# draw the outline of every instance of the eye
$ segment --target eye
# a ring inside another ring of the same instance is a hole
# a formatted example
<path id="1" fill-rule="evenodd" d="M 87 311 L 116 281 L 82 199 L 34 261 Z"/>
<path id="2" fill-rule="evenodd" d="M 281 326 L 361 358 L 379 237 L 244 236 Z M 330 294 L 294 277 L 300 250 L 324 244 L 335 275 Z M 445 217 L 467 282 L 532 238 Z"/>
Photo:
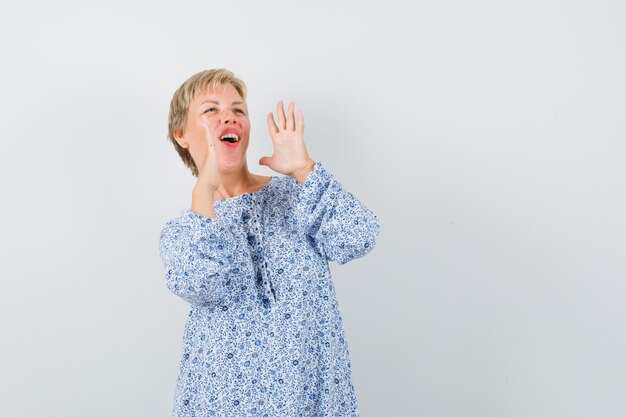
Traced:
<path id="1" fill-rule="evenodd" d="M 215 107 L 211 107 L 207 109 L 202 113 L 212 112 L 216 110 L 216 108 Z"/>
<path id="2" fill-rule="evenodd" d="M 235 112 L 237 112 L 241 114 L 245 114 L 245 112 L 241 109 L 237 108 L 236 110 L 235 108 Z"/>

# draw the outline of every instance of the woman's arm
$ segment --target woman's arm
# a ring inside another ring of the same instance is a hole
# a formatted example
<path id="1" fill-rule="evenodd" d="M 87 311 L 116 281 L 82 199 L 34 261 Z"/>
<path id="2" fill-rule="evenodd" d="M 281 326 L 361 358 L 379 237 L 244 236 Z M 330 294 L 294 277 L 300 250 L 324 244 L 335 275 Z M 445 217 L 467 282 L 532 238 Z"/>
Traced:
<path id="1" fill-rule="evenodd" d="M 365 255 L 373 249 L 380 227 L 378 219 L 369 209 L 362 204 L 350 193 L 342 188 L 341 184 L 322 166 L 321 162 L 317 162 L 304 183 L 299 189 L 296 214 L 299 229 L 309 237 L 313 245 L 319 253 L 327 259 L 343 264 L 351 260 Z"/>
<path id="2" fill-rule="evenodd" d="M 205 305 L 218 302 L 225 297 L 224 284 L 237 244 L 234 236 L 222 219 L 215 219 L 186 210 L 181 216 L 166 223 L 160 234 L 160 255 L 165 271 L 167 288 L 190 303 L 197 305 Z"/>
<path id="3" fill-rule="evenodd" d="M 180 217 L 166 223 L 160 234 L 160 255 L 165 269 L 167 288 L 191 304 L 204 305 L 218 302 L 226 297 L 224 285 L 236 246 L 236 241 L 225 220 L 217 218 L 214 205 L 214 193 L 221 181 L 217 168 L 217 157 L 215 149 L 216 140 L 212 135 L 211 131 L 206 125 L 206 148 L 199 170 L 198 180 L 192 191 L 192 201 L 191 210 L 185 210 Z M 183 139 L 182 133 L 179 139 Z"/>
<path id="4" fill-rule="evenodd" d="M 297 112 L 297 121 L 295 115 L 295 104 L 290 101 L 287 117 L 284 113 L 283 101 L 279 101 L 277 107 L 277 124 L 272 113 L 268 114 L 268 126 L 274 148 L 274 154 L 270 157 L 262 157 L 259 162 L 280 173 L 291 176 L 299 189 L 296 213 L 296 220 L 299 229 L 311 239 L 314 247 L 327 259 L 343 264 L 355 258 L 362 256 L 371 251 L 380 228 L 377 217 L 351 194 L 343 189 L 337 180 L 318 163 L 311 159 L 304 143 L 304 120 L 302 111 Z"/>

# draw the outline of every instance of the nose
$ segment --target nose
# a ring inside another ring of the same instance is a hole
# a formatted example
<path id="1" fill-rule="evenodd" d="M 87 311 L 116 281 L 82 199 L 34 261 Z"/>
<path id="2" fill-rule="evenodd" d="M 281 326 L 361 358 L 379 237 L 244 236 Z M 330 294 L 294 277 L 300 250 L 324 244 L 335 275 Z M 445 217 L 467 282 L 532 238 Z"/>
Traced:
<path id="1" fill-rule="evenodd" d="M 222 123 L 226 124 L 231 123 L 231 124 L 235 122 L 236 121 L 236 117 L 233 110 L 226 110 L 224 113 L 222 120 Z"/>

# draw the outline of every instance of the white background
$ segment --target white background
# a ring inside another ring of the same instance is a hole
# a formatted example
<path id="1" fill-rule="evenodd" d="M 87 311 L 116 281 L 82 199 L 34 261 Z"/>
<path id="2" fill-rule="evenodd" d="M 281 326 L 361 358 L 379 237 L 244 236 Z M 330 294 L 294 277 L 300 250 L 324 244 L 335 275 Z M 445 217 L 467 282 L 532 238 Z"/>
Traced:
<path id="1" fill-rule="evenodd" d="M 170 416 L 187 304 L 167 290 L 157 242 L 162 224 L 189 206 L 194 179 L 166 139 L 168 103 L 174 90 L 191 74 L 212 67 L 227 67 L 248 84 L 252 127 L 249 166 L 254 173 L 272 175 L 257 159 L 272 152 L 265 118 L 279 100 L 294 100 L 306 119 L 305 139 L 310 153 L 379 217 L 382 228 L 375 251 L 344 266 L 332 265 L 352 360 L 354 382 L 362 416 L 623 416 L 626 409 L 626 217 L 626 6 L 619 0 L 431 1 L 423 2 L 259 1 L 79 2 L 3 1 L 0 7 L 0 112 L 2 131 L 0 159 L 2 201 L 0 323 L 3 335 L 0 347 L 1 416 Z"/>

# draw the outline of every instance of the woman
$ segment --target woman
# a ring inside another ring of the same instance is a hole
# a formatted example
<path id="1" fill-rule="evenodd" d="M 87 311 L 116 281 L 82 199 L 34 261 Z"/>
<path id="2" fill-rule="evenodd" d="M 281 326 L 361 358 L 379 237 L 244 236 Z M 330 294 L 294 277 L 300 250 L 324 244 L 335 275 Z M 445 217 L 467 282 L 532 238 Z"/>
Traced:
<path id="1" fill-rule="evenodd" d="M 282 102 L 278 102 L 276 118 L 270 112 L 267 119 L 275 154 L 258 162 L 285 176 L 264 176 L 252 174 L 248 169 L 246 158 L 250 129 L 244 83 L 227 70 L 213 69 L 195 74 L 182 84 L 172 98 L 169 117 L 169 136 L 182 159 L 197 178 L 192 194 L 191 209 L 165 224 L 160 235 L 160 254 L 165 269 L 167 287 L 192 305 L 186 323 L 174 404 L 174 416 L 358 416 L 357 401 L 352 383 L 348 348 L 328 264 L 331 260 L 343 264 L 372 250 L 379 228 L 378 218 L 351 194 L 319 163 L 310 159 L 304 143 L 304 122 L 301 110 L 294 117 L 294 104 L 290 102 L 286 116 Z"/>

